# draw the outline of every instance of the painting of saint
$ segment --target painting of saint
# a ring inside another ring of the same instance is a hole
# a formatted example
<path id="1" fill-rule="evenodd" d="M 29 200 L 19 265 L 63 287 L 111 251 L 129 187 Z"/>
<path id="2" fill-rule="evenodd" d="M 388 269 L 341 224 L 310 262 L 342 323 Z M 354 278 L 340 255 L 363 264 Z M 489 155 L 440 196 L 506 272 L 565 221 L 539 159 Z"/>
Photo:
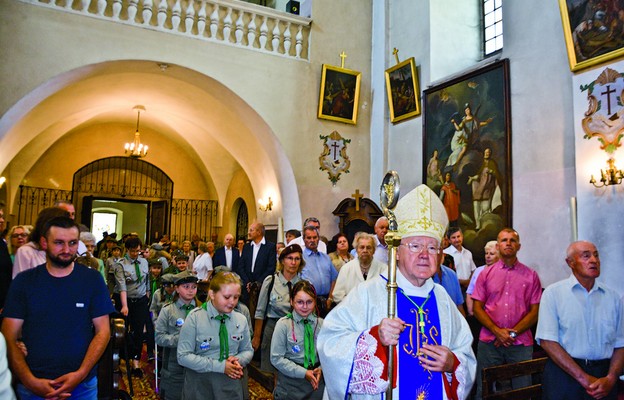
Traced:
<path id="1" fill-rule="evenodd" d="M 330 66 L 323 64 L 319 103 L 318 118 L 326 119 L 353 124 L 357 123 L 357 108 L 359 97 L 361 73 L 343 68 Z"/>
<path id="2" fill-rule="evenodd" d="M 511 224 L 511 188 L 510 171 L 511 165 L 509 87 L 508 60 L 502 60 L 424 91 L 424 119 L 423 152 L 432 156 L 423 160 L 423 181 L 443 199 L 450 221 L 464 231 L 466 240 L 475 242 L 474 249 L 483 248 L 487 239 L 495 238 L 499 230 Z M 439 177 L 444 177 L 444 183 L 440 183 Z"/>
<path id="3" fill-rule="evenodd" d="M 459 212 L 460 200 L 460 193 L 456 186 L 454 182 L 451 181 L 451 173 L 447 172 L 445 176 L 445 181 L 440 190 L 439 196 L 443 203 L 449 219 L 449 226 L 458 226 L 458 222 L 460 214 Z"/>
<path id="4" fill-rule="evenodd" d="M 624 54 L 624 3 L 619 0 L 559 0 L 567 48 L 571 67 L 573 71 L 600 63 Z"/>

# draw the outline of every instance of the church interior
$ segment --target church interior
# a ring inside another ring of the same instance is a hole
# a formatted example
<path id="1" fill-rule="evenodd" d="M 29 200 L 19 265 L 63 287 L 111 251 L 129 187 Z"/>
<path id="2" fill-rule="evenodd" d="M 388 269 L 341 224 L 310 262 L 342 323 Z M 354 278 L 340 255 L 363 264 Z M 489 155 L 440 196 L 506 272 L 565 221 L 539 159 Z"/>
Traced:
<path id="1" fill-rule="evenodd" d="M 568 275 L 564 249 L 576 238 L 594 241 L 602 255 L 603 279 L 621 292 L 624 280 L 616 265 L 624 256 L 621 240 L 624 189 L 618 184 L 595 188 L 589 177 L 599 176 L 611 157 L 619 168 L 624 161 L 619 143 L 607 153 L 596 138 L 586 139 L 582 126 L 588 102 L 586 87 L 608 68 L 619 73 L 624 67 L 619 57 L 599 57 L 577 69 L 570 63 L 560 3 L 539 1 L 509 2 L 493 1 L 502 12 L 504 46 L 488 56 L 484 56 L 482 4 L 455 0 L 413 1 L 362 0 L 356 3 L 325 0 L 301 1 L 301 15 L 285 12 L 286 2 L 275 1 L 274 8 L 237 0 L 165 1 L 61 0 L 0 0 L 0 46 L 3 55 L 0 106 L 0 200 L 4 201 L 8 225 L 33 223 L 38 210 L 62 198 L 75 202 L 79 222 L 91 227 L 94 212 L 121 216 L 111 228 L 140 232 L 148 243 L 164 232 L 181 241 L 194 233 L 219 243 L 228 232 L 242 237 L 253 220 L 263 221 L 276 241 L 287 229 L 300 229 L 304 218 L 315 215 L 321 222 L 321 234 L 329 238 L 339 232 L 342 218 L 335 213 L 342 200 L 379 202 L 379 187 L 387 170 L 397 170 L 404 194 L 425 181 L 427 161 L 425 139 L 432 140 L 425 117 L 432 107 L 427 101 L 432 89 L 500 63 L 507 65 L 505 115 L 486 115 L 485 107 L 473 106 L 474 115 L 502 123 L 508 141 L 505 162 L 504 224 L 513 226 L 521 236 L 520 259 L 538 272 L 544 287 Z M 385 70 L 413 57 L 418 85 L 415 96 L 421 112 L 394 122 L 387 98 Z M 319 106 L 321 83 L 325 83 L 324 65 L 358 72 L 358 95 L 349 101 L 352 115 L 345 117 Z M 477 254 L 484 239 L 475 226 L 469 190 L 461 191 L 467 247 Z M 134 142 L 136 133 L 148 152 L 133 156 L 124 146 Z M 343 149 L 326 165 L 322 162 L 328 142 Z"/>

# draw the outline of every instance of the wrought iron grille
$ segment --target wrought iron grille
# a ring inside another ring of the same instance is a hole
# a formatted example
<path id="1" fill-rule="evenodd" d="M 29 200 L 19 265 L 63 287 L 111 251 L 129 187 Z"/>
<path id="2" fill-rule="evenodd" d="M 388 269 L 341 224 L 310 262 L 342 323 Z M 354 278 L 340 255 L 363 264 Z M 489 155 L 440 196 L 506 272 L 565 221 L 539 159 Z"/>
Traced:
<path id="1" fill-rule="evenodd" d="M 218 234 L 216 223 L 218 204 L 217 200 L 173 199 L 173 181 L 161 170 L 148 162 L 127 157 L 111 157 L 94 161 L 84 166 L 73 175 L 73 191 L 36 187 L 20 186 L 20 192 L 18 216 L 18 224 L 34 224 L 39 213 L 43 208 L 52 206 L 58 200 L 73 201 L 79 216 L 83 203 L 83 199 L 87 197 L 126 200 L 141 200 L 153 204 L 166 199 L 171 206 L 171 215 L 169 227 L 164 229 L 165 233 L 169 233 L 171 240 L 179 241 L 191 238 L 192 234 L 198 233 L 202 239 L 207 241 L 214 240 Z"/>
<path id="2" fill-rule="evenodd" d="M 40 211 L 45 208 L 53 206 L 56 201 L 71 201 L 72 196 L 72 192 L 67 190 L 55 189 L 32 187 L 20 185 L 20 193 L 18 203 L 18 218 L 17 225 L 34 225 L 35 222 Z"/>
<path id="3" fill-rule="evenodd" d="M 217 214 L 217 209 L 218 202 L 213 200 L 173 199 L 171 211 L 170 239 L 175 241 L 190 240 L 193 233 L 197 233 L 204 241 L 215 241 L 218 234 L 215 226 Z"/>
<path id="4" fill-rule="evenodd" d="M 87 193 L 94 196 L 103 195 L 115 195 L 123 198 L 127 197 L 147 199 L 171 199 L 173 192 L 173 182 L 162 170 L 147 162 L 138 159 L 126 157 L 110 157 L 95 161 L 83 167 L 74 174 L 73 189 L 75 193 Z"/>

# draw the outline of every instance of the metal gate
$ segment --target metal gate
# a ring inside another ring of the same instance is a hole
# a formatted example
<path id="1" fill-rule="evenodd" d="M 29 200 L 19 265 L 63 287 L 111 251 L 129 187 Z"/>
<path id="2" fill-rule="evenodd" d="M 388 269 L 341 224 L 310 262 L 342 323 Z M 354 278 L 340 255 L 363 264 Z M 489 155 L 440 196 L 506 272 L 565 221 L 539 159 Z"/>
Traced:
<path id="1" fill-rule="evenodd" d="M 150 216 L 147 229 L 151 241 L 156 233 L 169 233 L 171 240 L 180 240 L 189 239 L 193 233 L 197 233 L 205 240 L 212 240 L 217 234 L 216 221 L 219 203 L 215 200 L 187 199 L 173 199 L 173 181 L 159 168 L 145 161 L 128 157 L 110 157 L 94 161 L 81 168 L 73 175 L 73 191 L 25 186 L 20 186 L 20 193 L 18 215 L 18 224 L 34 224 L 38 214 L 43 208 L 49 207 L 59 200 L 71 201 L 76 209 L 76 217 L 79 222 L 90 225 L 90 204 L 94 198 L 98 198 L 121 201 L 134 200 L 143 201 L 150 204 Z"/>

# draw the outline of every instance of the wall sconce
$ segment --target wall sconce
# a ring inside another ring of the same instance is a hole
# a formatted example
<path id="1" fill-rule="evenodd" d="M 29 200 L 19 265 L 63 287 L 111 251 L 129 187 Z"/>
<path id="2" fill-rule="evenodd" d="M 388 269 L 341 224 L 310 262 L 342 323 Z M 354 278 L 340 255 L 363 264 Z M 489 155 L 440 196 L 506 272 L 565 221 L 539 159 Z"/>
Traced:
<path id="1" fill-rule="evenodd" d="M 1 176 L 0 179 L 0 189 L 6 181 L 6 178 L 3 176 Z"/>
<path id="2" fill-rule="evenodd" d="M 268 200 L 260 199 L 258 201 L 259 205 L 259 209 L 262 211 L 271 211 L 272 209 L 273 203 L 271 198 L 269 195 Z"/>
<path id="3" fill-rule="evenodd" d="M 596 184 L 596 180 L 592 174 L 589 182 L 598 188 L 611 185 L 621 184 L 624 176 L 624 172 L 622 170 L 618 170 L 614 163 L 616 161 L 612 158 L 607 160 L 608 168 L 604 172 L 601 168 L 601 175 L 600 184 Z"/>

